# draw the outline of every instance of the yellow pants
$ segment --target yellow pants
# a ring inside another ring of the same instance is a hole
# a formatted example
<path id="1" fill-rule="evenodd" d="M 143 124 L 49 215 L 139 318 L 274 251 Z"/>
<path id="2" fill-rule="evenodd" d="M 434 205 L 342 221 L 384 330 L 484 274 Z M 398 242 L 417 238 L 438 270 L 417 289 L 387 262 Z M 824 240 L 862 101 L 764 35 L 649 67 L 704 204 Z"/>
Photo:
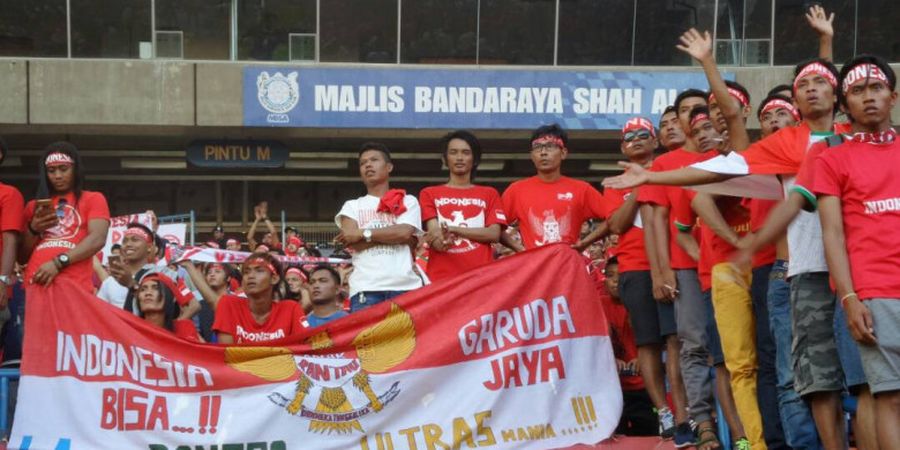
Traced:
<path id="1" fill-rule="evenodd" d="M 747 436 L 753 450 L 763 450 L 767 448 L 765 443 L 761 416 L 758 405 L 757 392 L 757 361 L 755 327 L 755 320 L 750 289 L 752 275 L 750 271 L 743 272 L 731 263 L 719 263 L 712 268 L 712 297 L 715 313 L 715 318 L 720 337 L 726 365 L 731 377 L 731 385 L 737 410 Z"/>

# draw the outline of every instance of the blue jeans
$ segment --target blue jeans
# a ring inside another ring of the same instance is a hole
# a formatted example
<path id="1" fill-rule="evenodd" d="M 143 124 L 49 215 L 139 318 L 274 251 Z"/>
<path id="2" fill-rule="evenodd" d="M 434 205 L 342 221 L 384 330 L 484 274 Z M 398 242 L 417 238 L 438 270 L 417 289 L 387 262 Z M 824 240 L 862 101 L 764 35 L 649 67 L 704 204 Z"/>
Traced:
<path id="1" fill-rule="evenodd" d="M 755 325 L 758 367 L 757 374 L 757 394 L 759 409 L 763 419 L 764 435 L 768 450 L 788 450 L 780 417 L 777 392 L 777 380 L 775 363 L 776 355 L 775 345 L 771 330 L 767 302 L 767 294 L 771 269 L 774 265 L 765 265 L 753 269 L 752 274 L 751 293 L 753 309 L 756 320 Z"/>
<path id="2" fill-rule="evenodd" d="M 353 313 L 374 305 L 378 304 L 391 299 L 405 293 L 407 291 L 367 291 L 365 292 L 359 292 L 351 297 L 351 303 L 350 312 Z"/>
<path id="3" fill-rule="evenodd" d="M 769 322 L 775 346 L 775 363 L 777 379 L 777 395 L 784 435 L 788 445 L 796 450 L 811 449 L 822 449 L 811 413 L 807 405 L 793 388 L 793 371 L 791 357 L 792 336 L 790 298 L 790 285 L 786 280 L 788 262 L 779 260 L 772 266 L 767 295 Z"/>

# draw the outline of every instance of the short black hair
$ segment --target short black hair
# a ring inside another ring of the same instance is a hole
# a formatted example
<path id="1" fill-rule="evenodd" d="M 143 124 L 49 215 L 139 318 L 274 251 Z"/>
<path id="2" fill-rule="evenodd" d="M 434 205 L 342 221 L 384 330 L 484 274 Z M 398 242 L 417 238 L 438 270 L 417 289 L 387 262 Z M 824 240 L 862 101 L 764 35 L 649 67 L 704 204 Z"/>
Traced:
<path id="1" fill-rule="evenodd" d="M 888 84 L 891 91 L 896 90 L 896 75 L 894 71 L 884 59 L 876 55 L 868 54 L 861 54 L 851 59 L 844 64 L 839 73 L 838 80 L 838 85 L 843 86 L 844 81 L 853 68 L 861 64 L 871 64 L 876 66 L 884 73 L 888 80 Z M 846 97 L 842 89 L 838 89 L 838 95 L 839 103 L 847 108 Z"/>
<path id="2" fill-rule="evenodd" d="M 121 250 L 121 244 L 117 243 L 111 245 L 110 250 L 111 252 L 117 250 Z"/>
<path id="3" fill-rule="evenodd" d="M 611 266 L 618 266 L 619 262 L 617 256 L 614 255 L 607 258 L 605 266 L 603 272 L 605 276 L 607 273 L 607 269 Z"/>
<path id="4" fill-rule="evenodd" d="M 482 154 L 481 144 L 474 134 L 466 130 L 457 130 L 444 135 L 441 140 L 442 154 L 445 163 L 447 157 L 450 140 L 459 139 L 464 141 L 468 144 L 472 151 L 473 159 L 473 171 L 476 169 L 480 162 Z"/>
<path id="5" fill-rule="evenodd" d="M 387 163 L 391 163 L 392 161 L 390 152 L 388 148 L 385 144 L 377 142 L 366 142 L 361 145 L 358 155 L 358 159 L 367 151 L 373 150 L 382 153 Z"/>
<path id="6" fill-rule="evenodd" d="M 770 92 L 768 96 L 760 103 L 757 109 L 757 118 L 759 119 L 763 112 L 763 108 L 771 101 L 776 100 L 780 100 L 784 101 L 788 103 L 792 103 L 792 99 L 780 94 Z"/>
<path id="7" fill-rule="evenodd" d="M 568 141 L 568 133 L 559 125 L 553 122 L 553 124 L 541 126 L 534 130 L 531 136 L 531 141 L 532 141 L 543 136 L 553 136 L 559 138 L 563 143 L 563 145 L 567 147 Z"/>
<path id="8" fill-rule="evenodd" d="M 741 84 L 735 81 L 725 80 L 726 87 L 737 90 L 742 93 L 745 97 L 749 106 L 751 103 L 751 97 L 748 90 Z M 745 105 L 741 105 L 742 108 Z"/>
<path id="9" fill-rule="evenodd" d="M 311 270 L 309 272 L 310 278 L 315 272 L 319 271 L 324 270 L 328 272 L 339 287 L 342 283 L 341 276 L 339 272 L 330 265 L 322 264 L 317 265 Z"/>
<path id="10" fill-rule="evenodd" d="M 690 113 L 689 117 L 691 121 L 697 116 L 701 114 L 706 114 L 708 117 L 710 114 L 709 108 L 705 106 L 695 106 L 690 112 Z"/>
<path id="11" fill-rule="evenodd" d="M 660 121 L 658 125 L 661 125 L 663 116 L 670 113 L 675 113 L 677 117 L 677 110 L 674 105 L 668 105 L 660 115 Z"/>
<path id="12" fill-rule="evenodd" d="M 785 84 L 779 84 L 771 89 L 767 94 L 767 98 L 768 97 L 775 95 L 780 95 L 779 93 L 783 91 L 786 91 L 793 92 L 793 88 L 791 85 Z"/>
<path id="13" fill-rule="evenodd" d="M 680 110 L 680 105 L 685 99 L 693 97 L 697 97 L 702 98 L 707 103 L 708 96 L 707 92 L 697 89 L 690 88 L 678 94 L 673 105 L 675 109 L 676 113 Z"/>

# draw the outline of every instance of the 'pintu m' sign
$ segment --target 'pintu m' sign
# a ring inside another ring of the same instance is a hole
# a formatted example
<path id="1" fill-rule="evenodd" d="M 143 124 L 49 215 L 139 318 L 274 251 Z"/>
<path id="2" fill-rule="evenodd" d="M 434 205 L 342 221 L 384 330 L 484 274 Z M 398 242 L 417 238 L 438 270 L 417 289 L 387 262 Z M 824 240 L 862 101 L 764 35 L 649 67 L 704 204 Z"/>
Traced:
<path id="1" fill-rule="evenodd" d="M 193 142 L 188 146 L 187 157 L 189 162 L 196 167 L 221 168 L 277 168 L 282 167 L 289 157 L 289 151 L 283 144 L 277 141 L 251 141 L 247 140 L 229 141 L 202 140 Z"/>

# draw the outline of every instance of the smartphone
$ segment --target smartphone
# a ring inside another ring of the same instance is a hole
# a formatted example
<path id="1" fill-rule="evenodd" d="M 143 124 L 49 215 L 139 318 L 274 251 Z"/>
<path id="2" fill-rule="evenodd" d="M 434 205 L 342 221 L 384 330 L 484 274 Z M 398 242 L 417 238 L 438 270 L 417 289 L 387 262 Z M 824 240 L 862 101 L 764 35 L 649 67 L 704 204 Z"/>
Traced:
<path id="1" fill-rule="evenodd" d="M 118 266 L 119 265 L 121 264 L 121 256 L 119 255 L 109 255 L 108 258 L 108 263 L 110 266 L 114 264 Z"/>
<path id="2" fill-rule="evenodd" d="M 52 209 L 52 200 L 50 199 L 38 199 L 37 201 L 36 199 L 36 204 L 35 211 L 41 211 L 49 209 Z"/>

